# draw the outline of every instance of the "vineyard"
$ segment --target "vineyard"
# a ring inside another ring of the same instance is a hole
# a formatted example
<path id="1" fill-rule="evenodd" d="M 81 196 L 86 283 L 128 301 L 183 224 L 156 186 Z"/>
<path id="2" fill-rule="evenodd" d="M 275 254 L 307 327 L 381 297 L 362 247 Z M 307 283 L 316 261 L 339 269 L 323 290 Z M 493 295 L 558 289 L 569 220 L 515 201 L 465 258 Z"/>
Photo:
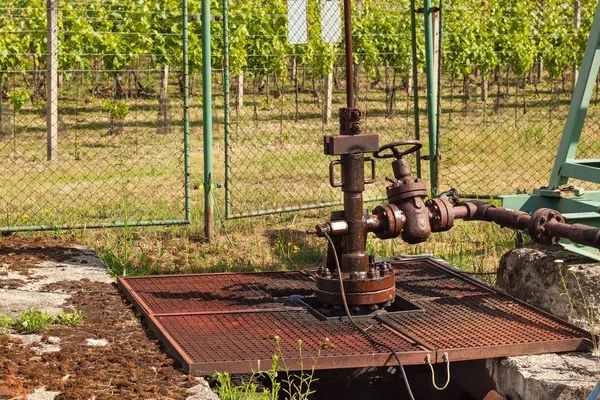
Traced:
<path id="1" fill-rule="evenodd" d="M 184 162 L 182 128 L 183 72 L 183 11 L 181 1 L 63 1 L 58 3 L 58 162 L 46 162 L 46 2 L 39 0 L 5 0 L 0 7 L 0 155 L 4 170 L 0 193 L 0 226 L 52 225 L 130 221 L 180 220 L 184 202 Z M 577 66 L 581 61 L 596 4 L 591 1 L 460 0 L 443 3 L 440 145 L 440 190 L 456 186 L 462 193 L 478 195 L 512 193 L 546 184 L 567 110 Z M 322 20 L 322 1 L 308 0 L 307 17 L 308 42 L 303 44 L 288 44 L 288 5 L 286 0 L 230 0 L 226 11 L 221 1 L 212 0 L 211 36 L 216 182 L 225 184 L 232 216 L 334 202 L 340 197 L 327 185 L 327 159 L 321 155 L 320 136 L 337 132 L 336 111 L 344 102 L 343 43 L 324 43 L 323 31 L 337 28 L 341 21 Z M 382 142 L 415 137 L 411 17 L 411 3 L 407 0 L 360 0 L 353 11 L 357 105 L 365 112 L 365 129 L 380 134 Z M 202 67 L 200 1 L 189 0 L 189 48 L 192 187 L 201 188 Z M 417 85 L 422 140 L 426 141 L 423 17 L 416 12 Z M 600 146 L 595 119 L 600 113 L 591 109 L 591 122 L 585 127 L 583 156 L 594 154 Z M 231 77 L 231 104 L 225 104 L 223 70 Z M 225 190 L 216 191 L 218 207 L 224 208 Z M 368 189 L 371 197 L 383 195 L 382 185 Z M 224 65 L 224 36 L 228 41 L 228 65 Z M 223 32 L 223 16 L 228 17 L 229 31 Z M 380 166 L 379 176 L 389 174 L 386 166 Z M 224 126 L 226 111 L 230 122 Z M 429 175 L 423 163 L 423 176 Z"/>

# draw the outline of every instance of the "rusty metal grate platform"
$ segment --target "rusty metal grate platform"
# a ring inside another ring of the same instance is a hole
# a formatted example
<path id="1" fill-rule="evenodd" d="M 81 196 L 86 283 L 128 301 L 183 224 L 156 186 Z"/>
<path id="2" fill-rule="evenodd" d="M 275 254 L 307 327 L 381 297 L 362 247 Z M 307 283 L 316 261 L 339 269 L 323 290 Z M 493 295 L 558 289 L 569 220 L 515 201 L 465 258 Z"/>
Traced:
<path id="1" fill-rule="evenodd" d="M 308 271 L 175 275 L 119 278 L 118 284 L 166 346 L 167 350 L 193 375 L 204 375 L 219 371 L 238 373 L 269 369 L 273 354 L 281 352 L 285 357 L 285 366 L 291 370 L 312 367 L 316 362 L 315 369 L 350 368 L 392 365 L 396 363 L 385 350 L 374 346 L 344 318 L 327 318 L 310 307 L 315 282 Z M 412 307 L 404 310 L 357 318 L 357 322 L 377 338 L 395 348 L 406 365 L 423 364 L 428 353 L 435 362 L 442 362 L 443 352 L 448 353 L 451 361 L 467 360 L 526 354 L 582 350 L 591 348 L 590 336 L 587 332 L 510 297 L 461 273 L 441 260 L 420 258 L 391 260 L 397 274 L 396 285 L 399 299 Z"/>

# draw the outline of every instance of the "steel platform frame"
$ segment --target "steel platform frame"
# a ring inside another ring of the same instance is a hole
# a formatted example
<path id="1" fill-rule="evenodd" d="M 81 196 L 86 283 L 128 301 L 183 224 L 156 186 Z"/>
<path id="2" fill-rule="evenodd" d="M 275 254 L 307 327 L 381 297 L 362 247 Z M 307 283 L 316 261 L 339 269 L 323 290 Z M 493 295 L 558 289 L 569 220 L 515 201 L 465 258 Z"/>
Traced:
<path id="1" fill-rule="evenodd" d="M 312 271 L 283 271 L 279 272 L 233 273 L 122 277 L 117 280 L 119 286 L 172 356 L 180 362 L 186 372 L 192 375 L 209 375 L 215 372 L 245 373 L 270 369 L 274 353 L 283 358 L 281 368 L 289 370 L 356 368 L 396 365 L 389 352 L 372 344 L 342 316 L 327 318 L 314 302 L 314 280 Z M 589 333 L 540 310 L 534 308 L 466 275 L 446 262 L 429 256 L 390 259 L 397 274 L 396 286 L 398 295 L 392 310 L 354 318 L 358 323 L 378 339 L 392 346 L 397 351 L 404 365 L 424 365 L 428 354 L 432 363 L 443 363 L 443 353 L 448 353 L 450 362 L 529 354 L 586 350 L 592 347 Z"/>

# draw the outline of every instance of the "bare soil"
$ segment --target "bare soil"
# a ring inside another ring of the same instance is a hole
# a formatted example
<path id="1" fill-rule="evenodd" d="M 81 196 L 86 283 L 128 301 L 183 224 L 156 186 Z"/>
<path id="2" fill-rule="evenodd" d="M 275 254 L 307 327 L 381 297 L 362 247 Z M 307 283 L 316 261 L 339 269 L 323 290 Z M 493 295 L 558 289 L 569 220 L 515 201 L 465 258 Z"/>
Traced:
<path id="1" fill-rule="evenodd" d="M 59 337 L 61 350 L 57 352 L 38 354 L 32 348 L 35 344 L 24 346 L 16 339 L 0 332 L 0 399 L 13 398 L 24 398 L 37 388 L 44 387 L 49 391 L 60 392 L 56 399 L 186 399 L 186 389 L 196 385 L 197 381 L 179 371 L 177 363 L 162 352 L 159 343 L 140 323 L 129 304 L 120 294 L 115 284 L 84 281 L 52 283 L 43 290 L 59 290 L 72 294 L 64 311 L 69 311 L 71 306 L 88 313 L 78 326 L 50 325 L 43 334 L 41 342 L 47 342 L 49 337 Z M 74 251 L 70 244 L 49 238 L 29 238 L 5 237 L 0 239 L 0 265 L 21 273 L 29 271 L 45 260 L 64 261 L 66 250 Z M 105 339 L 109 342 L 107 347 L 91 347 L 85 344 L 87 339 Z M 0 286 L 14 286 L 18 282 L 2 282 L 0 277 Z"/>

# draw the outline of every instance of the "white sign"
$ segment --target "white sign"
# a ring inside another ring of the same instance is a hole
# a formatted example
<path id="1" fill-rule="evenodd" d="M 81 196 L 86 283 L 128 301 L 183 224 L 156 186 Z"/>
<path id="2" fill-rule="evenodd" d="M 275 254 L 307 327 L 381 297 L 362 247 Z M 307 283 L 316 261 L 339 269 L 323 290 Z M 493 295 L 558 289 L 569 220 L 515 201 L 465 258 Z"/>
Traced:
<path id="1" fill-rule="evenodd" d="M 338 0 L 328 0 L 321 3 L 321 25 L 322 41 L 325 43 L 337 43 L 341 42 L 341 15 L 340 4 Z"/>
<path id="2" fill-rule="evenodd" d="M 307 0 L 288 0 L 288 42 L 291 44 L 304 44 L 308 42 L 307 5 L 308 7 Z"/>

